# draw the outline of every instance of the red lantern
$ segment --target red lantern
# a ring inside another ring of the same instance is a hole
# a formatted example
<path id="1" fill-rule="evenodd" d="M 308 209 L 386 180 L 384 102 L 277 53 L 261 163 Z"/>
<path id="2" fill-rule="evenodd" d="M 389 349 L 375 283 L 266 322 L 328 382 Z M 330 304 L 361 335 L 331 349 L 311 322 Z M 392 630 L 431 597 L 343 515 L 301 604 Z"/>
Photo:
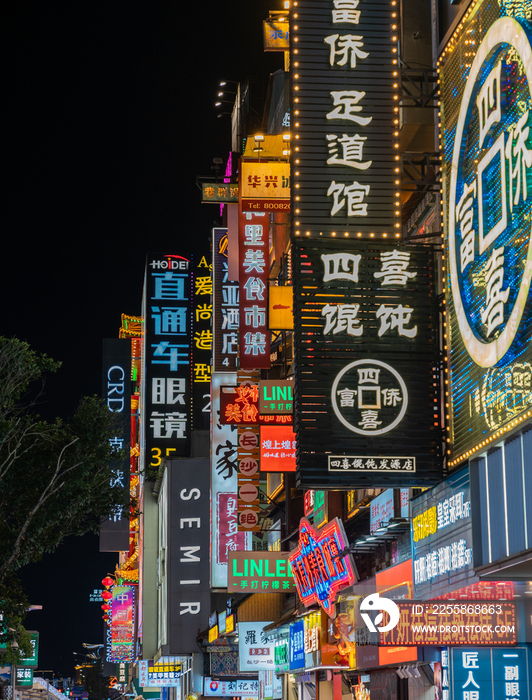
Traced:
<path id="1" fill-rule="evenodd" d="M 106 621 L 110 620 L 109 619 L 109 616 L 107 615 L 103 615 L 102 618 Z"/>
<path id="2" fill-rule="evenodd" d="M 105 612 L 109 611 L 111 609 L 111 605 L 110 605 L 106 603 L 101 606 L 101 609 Z"/>
<path id="3" fill-rule="evenodd" d="M 112 594 L 108 591 L 103 591 L 101 594 L 101 598 L 105 600 L 106 601 L 110 600 L 112 598 Z"/>
<path id="4" fill-rule="evenodd" d="M 108 576 L 102 580 L 102 584 L 107 588 L 108 588 L 114 584 L 114 580 Z"/>

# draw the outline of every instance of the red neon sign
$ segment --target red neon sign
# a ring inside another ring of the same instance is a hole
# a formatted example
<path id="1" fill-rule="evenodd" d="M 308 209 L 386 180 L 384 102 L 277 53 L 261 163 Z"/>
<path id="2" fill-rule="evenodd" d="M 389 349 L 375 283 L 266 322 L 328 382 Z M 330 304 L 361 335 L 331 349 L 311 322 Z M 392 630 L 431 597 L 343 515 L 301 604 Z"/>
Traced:
<path id="1" fill-rule="evenodd" d="M 290 555 L 289 559 L 300 599 L 306 607 L 314 603 L 319 603 L 328 615 L 332 617 L 334 613 L 334 602 L 339 591 L 356 583 L 353 563 L 351 555 L 339 556 L 340 552 L 345 548 L 348 542 L 342 523 L 336 518 L 319 530 L 315 529 L 305 517 L 300 520 L 300 535 L 298 548 Z"/>

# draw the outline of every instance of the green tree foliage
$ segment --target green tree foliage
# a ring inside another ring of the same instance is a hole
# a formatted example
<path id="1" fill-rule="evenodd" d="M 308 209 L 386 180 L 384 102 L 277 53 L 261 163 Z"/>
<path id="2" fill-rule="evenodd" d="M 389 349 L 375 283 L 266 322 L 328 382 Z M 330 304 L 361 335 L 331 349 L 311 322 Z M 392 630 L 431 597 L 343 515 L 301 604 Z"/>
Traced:
<path id="1" fill-rule="evenodd" d="M 57 370 L 61 364 L 35 352 L 24 342 L 0 337 L 0 613 L 7 607 L 8 582 L 10 578 L 12 588 L 15 572 L 22 566 L 40 559 L 45 553 L 54 551 L 66 537 L 98 530 L 101 522 L 122 507 L 127 518 L 126 496 L 119 486 L 111 487 L 109 464 L 121 456 L 112 450 L 109 440 L 112 436 L 112 415 L 102 400 L 96 397 L 84 398 L 71 420 L 43 421 L 36 413 L 35 385 L 43 381 L 45 374 Z M 16 593 L 11 599 L 17 610 L 24 606 L 23 599 Z M 15 629 L 19 621 L 13 611 L 6 627 Z"/>

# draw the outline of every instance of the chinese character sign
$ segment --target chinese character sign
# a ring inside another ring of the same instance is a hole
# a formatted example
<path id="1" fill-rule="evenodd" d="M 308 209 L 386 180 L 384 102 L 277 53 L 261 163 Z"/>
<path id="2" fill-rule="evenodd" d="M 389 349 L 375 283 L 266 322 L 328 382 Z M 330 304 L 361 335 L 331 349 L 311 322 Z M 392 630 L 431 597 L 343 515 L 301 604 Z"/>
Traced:
<path id="1" fill-rule="evenodd" d="M 270 334 L 268 322 L 268 292 L 270 263 L 269 248 L 269 223 L 267 214 L 245 213 L 239 210 L 239 290 L 240 300 L 239 367 L 244 370 L 270 368 Z"/>
<path id="2" fill-rule="evenodd" d="M 473 568 L 473 541 L 471 509 L 469 472 L 466 468 L 453 474 L 444 481 L 412 500 L 412 543 L 415 597 L 423 599 L 440 595 L 447 592 L 450 588 L 464 587 L 477 581 Z"/>
<path id="3" fill-rule="evenodd" d="M 260 468 L 262 472 L 296 472 L 296 436 L 292 425 L 286 426 L 261 426 L 260 431 Z"/>
<path id="4" fill-rule="evenodd" d="M 191 272 L 189 260 L 181 256 L 152 253 L 147 256 L 143 311 L 145 321 L 144 348 L 144 429 L 146 448 L 146 459 L 152 468 L 158 467 L 162 459 L 188 455 L 190 448 L 190 377 L 191 351 L 190 282 Z"/>
<path id="5" fill-rule="evenodd" d="M 113 418 L 113 435 L 109 442 L 117 456 L 109 466 L 109 478 L 111 486 L 119 488 L 129 494 L 130 486 L 130 467 L 129 460 L 131 432 L 131 340 L 127 338 L 103 339 L 102 395 Z M 100 525 L 100 551 L 129 551 L 129 519 L 123 516 L 121 508 L 109 515 L 107 520 Z M 121 452 L 121 459 L 117 458 Z"/>
<path id="6" fill-rule="evenodd" d="M 273 161 L 250 162 L 242 160 L 241 165 L 242 170 L 241 185 L 242 207 L 244 211 L 276 211 L 290 210 L 290 166 L 288 162 Z"/>
<path id="7" fill-rule="evenodd" d="M 314 603 L 319 603 L 329 616 L 333 615 L 336 596 L 339 591 L 356 583 L 356 579 L 352 557 L 348 552 L 343 556 L 339 556 L 348 543 L 341 521 L 336 518 L 319 530 L 315 529 L 305 517 L 300 520 L 300 537 L 297 549 L 292 552 L 289 559 L 300 599 L 305 606 L 309 606 Z"/>
<path id="8" fill-rule="evenodd" d="M 273 671 L 275 668 L 275 659 L 274 654 L 275 642 L 269 640 L 264 631 L 264 627 L 272 623 L 267 621 L 258 621 L 253 622 L 238 622 L 239 642 L 239 668 L 240 672 L 255 672 L 261 670 L 268 670 Z"/>
<path id="9" fill-rule="evenodd" d="M 451 672 L 451 683 L 453 690 L 453 697 L 462 700 L 531 700 L 530 670 L 531 656 L 530 650 L 525 647 L 515 647 L 511 649 L 480 649 L 473 647 L 458 647 L 450 650 Z"/>
<path id="10" fill-rule="evenodd" d="M 134 662 L 134 648 L 135 626 L 134 614 L 135 608 L 135 588 L 132 586 L 122 586 L 116 585 L 112 587 L 111 609 L 110 613 L 111 621 L 108 630 L 108 661 L 113 662 Z"/>
<path id="11" fill-rule="evenodd" d="M 210 384 L 212 372 L 213 340 L 213 330 L 212 326 L 213 318 L 212 307 L 213 299 L 212 260 L 211 254 L 206 253 L 201 255 L 193 255 L 192 260 L 192 349 L 193 371 L 192 381 L 193 409 L 193 428 L 199 430 L 208 430 L 210 425 Z"/>
<path id="12" fill-rule="evenodd" d="M 291 168 L 293 177 L 292 204 L 294 235 L 329 236 L 346 232 L 394 236 L 399 232 L 400 194 L 397 186 L 399 157 L 395 148 L 398 134 L 398 100 L 397 8 L 387 0 L 300 0 L 291 13 L 291 51 L 290 64 L 292 129 Z"/>
<path id="13" fill-rule="evenodd" d="M 420 486 L 435 483 L 441 476 L 441 422 L 439 412 L 438 325 L 432 253 L 428 248 L 356 241 L 313 240 L 304 238 L 293 243 L 295 332 L 295 419 L 298 448 L 298 484 L 304 488 Z"/>
<path id="14" fill-rule="evenodd" d="M 532 406 L 532 370 L 530 346 L 532 327 L 528 310 L 532 272 L 532 240 L 529 221 L 532 214 L 532 47 L 530 41 L 532 23 L 525 16 L 520 2 L 511 7 L 485 2 L 476 5 L 457 37 L 457 45 L 443 60 L 441 71 L 442 97 L 442 143 L 444 154 L 444 187 L 447 192 L 444 225 L 447 247 L 447 289 L 449 316 L 452 404 L 452 457 L 457 463 L 471 449 L 476 447 Z"/>
<path id="15" fill-rule="evenodd" d="M 228 258 L 228 240 L 227 229 L 215 228 L 213 232 L 213 304 L 210 310 L 213 316 L 213 364 L 215 372 L 227 372 L 236 371 L 237 366 L 239 335 L 239 283 L 229 279 Z M 205 315 L 208 311 L 202 303 L 195 308 L 196 315 L 200 309 Z"/>

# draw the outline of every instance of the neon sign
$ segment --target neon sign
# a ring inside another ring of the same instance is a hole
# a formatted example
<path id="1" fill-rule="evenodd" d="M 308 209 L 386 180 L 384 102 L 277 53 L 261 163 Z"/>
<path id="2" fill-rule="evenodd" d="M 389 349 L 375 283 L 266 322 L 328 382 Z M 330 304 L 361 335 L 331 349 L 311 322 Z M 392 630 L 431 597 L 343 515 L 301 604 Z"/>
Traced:
<path id="1" fill-rule="evenodd" d="M 329 616 L 334 617 L 334 605 L 337 593 L 341 590 L 354 584 L 356 580 L 351 555 L 339 556 L 348 543 L 342 523 L 336 518 L 320 530 L 316 530 L 305 517 L 300 520 L 300 536 L 298 548 L 292 553 L 289 559 L 300 599 L 306 607 L 318 602 Z"/>
<path id="2" fill-rule="evenodd" d="M 119 586 L 115 585 L 112 589 L 111 610 L 111 623 L 108 632 L 108 661 L 113 662 L 133 662 L 134 658 L 134 638 L 135 624 L 134 617 L 135 589 L 131 586 Z"/>

